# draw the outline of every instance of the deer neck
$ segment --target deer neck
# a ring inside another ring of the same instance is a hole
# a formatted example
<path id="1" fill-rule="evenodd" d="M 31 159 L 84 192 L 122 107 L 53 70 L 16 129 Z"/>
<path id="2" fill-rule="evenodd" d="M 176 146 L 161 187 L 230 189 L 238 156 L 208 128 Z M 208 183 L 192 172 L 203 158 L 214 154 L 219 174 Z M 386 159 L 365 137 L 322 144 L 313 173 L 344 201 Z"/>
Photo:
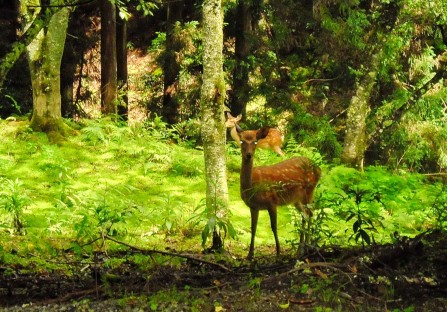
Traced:
<path id="1" fill-rule="evenodd" d="M 239 146 L 240 142 L 240 138 L 237 132 L 236 126 L 233 126 L 230 131 L 230 134 L 234 141 L 235 140 L 238 144 Z"/>
<path id="2" fill-rule="evenodd" d="M 240 175 L 240 186 L 241 194 L 243 195 L 245 191 L 250 190 L 252 187 L 252 181 L 253 161 L 253 155 L 250 159 L 242 158 L 242 163 Z"/>

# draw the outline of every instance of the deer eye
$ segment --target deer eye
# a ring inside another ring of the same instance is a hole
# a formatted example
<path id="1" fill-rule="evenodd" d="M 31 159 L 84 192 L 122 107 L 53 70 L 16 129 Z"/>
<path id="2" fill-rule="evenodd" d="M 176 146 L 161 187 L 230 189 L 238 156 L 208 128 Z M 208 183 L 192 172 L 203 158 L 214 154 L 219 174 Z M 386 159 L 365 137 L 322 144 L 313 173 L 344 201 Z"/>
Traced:
<path id="1" fill-rule="evenodd" d="M 240 143 L 241 144 L 243 144 L 245 142 L 241 140 Z"/>
<path id="2" fill-rule="evenodd" d="M 257 145 L 258 141 L 254 141 L 254 144 Z"/>

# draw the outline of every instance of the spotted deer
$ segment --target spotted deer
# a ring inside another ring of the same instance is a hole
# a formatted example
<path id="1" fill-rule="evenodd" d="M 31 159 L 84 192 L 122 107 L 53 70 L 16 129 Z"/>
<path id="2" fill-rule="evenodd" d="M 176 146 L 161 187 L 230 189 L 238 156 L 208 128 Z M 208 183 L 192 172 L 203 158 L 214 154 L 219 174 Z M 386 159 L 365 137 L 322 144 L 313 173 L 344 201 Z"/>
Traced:
<path id="1" fill-rule="evenodd" d="M 251 238 L 248 259 L 252 259 L 254 254 L 254 245 L 259 213 L 260 210 L 267 210 L 269 214 L 272 229 L 276 245 L 276 254 L 280 255 L 280 245 L 277 233 L 277 207 L 283 205 L 292 204 L 303 213 L 303 228 L 307 219 L 310 225 L 310 219 L 313 213 L 309 208 L 313 200 L 313 193 L 316 186 L 321 175 L 321 170 L 318 166 L 314 165 L 310 159 L 305 157 L 295 157 L 283 161 L 273 165 L 253 167 L 253 161 L 255 152 L 259 141 L 267 137 L 270 130 L 267 126 L 257 130 L 242 130 L 237 124 L 235 127 L 240 139 L 242 158 L 242 162 L 240 174 L 240 190 L 241 196 L 246 205 L 250 208 L 251 216 Z M 305 240 L 307 243 L 308 238 L 302 235 L 300 240 Z"/>
<path id="2" fill-rule="evenodd" d="M 259 140 L 257 147 L 264 149 L 271 149 L 279 155 L 283 157 L 284 153 L 281 148 L 284 141 L 284 135 L 277 129 L 271 128 L 268 135 L 263 139 Z M 227 114 L 227 119 L 225 125 L 228 128 L 230 128 L 230 134 L 233 139 L 240 147 L 240 138 L 236 129 L 236 127 L 241 119 L 243 115 L 238 115 L 237 117 L 233 117 L 228 111 Z"/>

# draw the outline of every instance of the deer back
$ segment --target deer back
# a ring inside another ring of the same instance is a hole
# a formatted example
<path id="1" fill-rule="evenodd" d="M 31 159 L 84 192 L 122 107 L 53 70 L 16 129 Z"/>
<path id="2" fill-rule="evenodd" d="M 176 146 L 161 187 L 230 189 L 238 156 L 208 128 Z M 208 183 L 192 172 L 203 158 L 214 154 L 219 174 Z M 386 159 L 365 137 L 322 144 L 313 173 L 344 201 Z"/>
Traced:
<path id="1" fill-rule="evenodd" d="M 320 168 L 316 166 L 306 157 L 295 157 L 273 165 L 254 167 L 252 173 L 252 184 L 250 189 L 243 192 L 243 200 L 251 207 L 265 208 L 293 203 L 297 203 L 301 205 L 306 205 L 312 201 L 313 197 L 313 193 L 321 174 Z"/>
<path id="2" fill-rule="evenodd" d="M 273 149 L 276 147 L 281 147 L 283 143 L 284 139 L 284 136 L 279 130 L 274 128 L 270 128 L 270 130 L 268 134 L 264 139 L 260 139 L 258 142 L 258 146 L 259 148 L 268 149 Z"/>

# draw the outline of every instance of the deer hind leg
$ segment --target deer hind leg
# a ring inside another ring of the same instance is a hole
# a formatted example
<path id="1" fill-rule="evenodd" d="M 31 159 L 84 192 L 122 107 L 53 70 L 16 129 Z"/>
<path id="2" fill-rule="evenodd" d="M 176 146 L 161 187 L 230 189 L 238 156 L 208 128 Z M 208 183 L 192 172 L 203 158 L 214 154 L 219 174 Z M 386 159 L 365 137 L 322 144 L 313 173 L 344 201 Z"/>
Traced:
<path id="1" fill-rule="evenodd" d="M 280 255 L 280 245 L 277 233 L 277 209 L 276 207 L 272 207 L 268 209 L 268 210 L 270 218 L 272 233 L 273 231 L 276 247 L 276 254 L 279 255 Z"/>
<path id="2" fill-rule="evenodd" d="M 253 258 L 254 252 L 254 244 L 257 226 L 258 221 L 259 211 L 258 209 L 251 209 L 253 208 L 250 209 L 251 215 L 251 239 L 249 251 L 247 258 L 250 260 Z"/>
<path id="3" fill-rule="evenodd" d="M 302 221 L 300 233 L 300 239 L 299 243 L 300 247 L 300 252 L 305 250 L 305 248 L 310 242 L 310 235 L 311 227 L 312 215 L 313 215 L 311 210 L 301 202 L 299 202 L 295 204 L 295 206 L 301 213 L 302 217 Z"/>

